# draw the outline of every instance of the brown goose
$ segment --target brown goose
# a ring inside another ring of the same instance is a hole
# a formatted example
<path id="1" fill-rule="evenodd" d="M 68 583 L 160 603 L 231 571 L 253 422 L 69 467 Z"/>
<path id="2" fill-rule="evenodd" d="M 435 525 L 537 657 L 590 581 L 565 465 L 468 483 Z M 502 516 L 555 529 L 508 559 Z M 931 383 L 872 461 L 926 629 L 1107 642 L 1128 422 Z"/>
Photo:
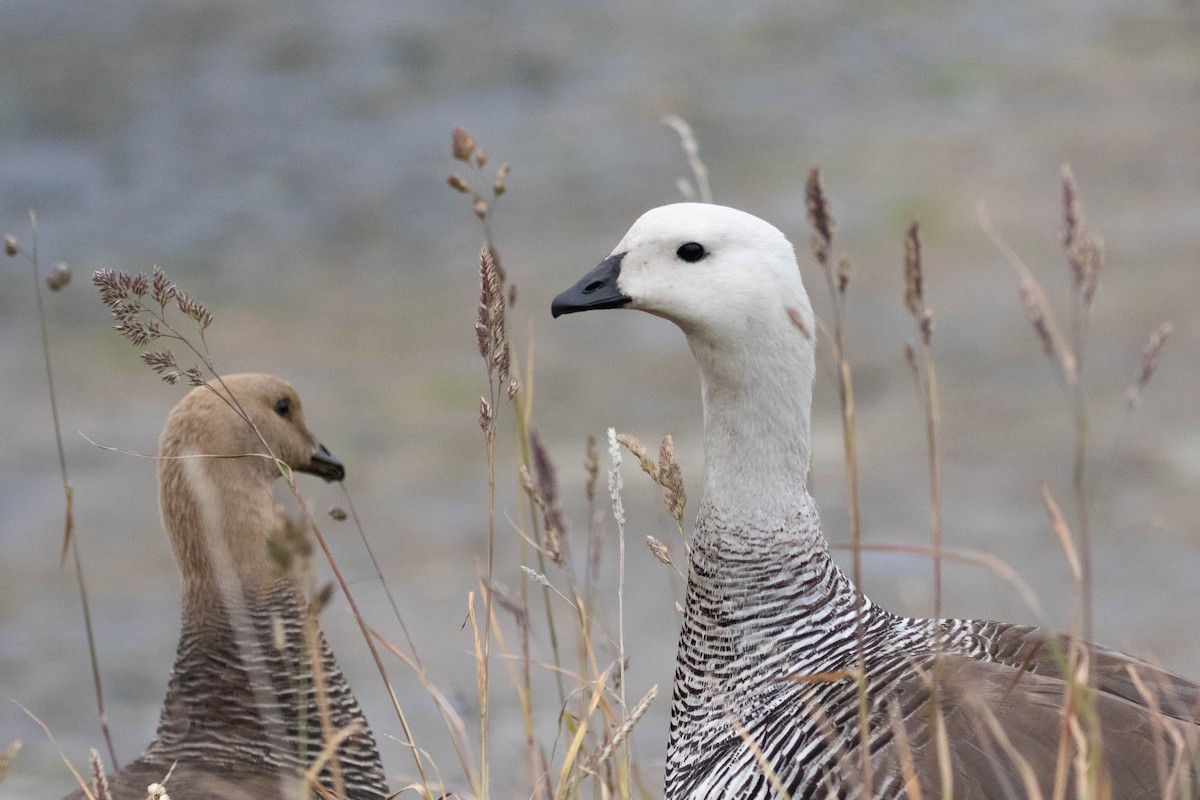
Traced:
<path id="1" fill-rule="evenodd" d="M 939 675 L 938 699 L 950 749 L 948 772 L 956 799 L 1030 798 L 1029 777 L 1044 797 L 1052 797 L 1066 685 L 1061 666 L 1062 638 L 1038 629 L 980 620 L 903 618 L 865 600 L 864 616 L 870 771 L 863 769 L 857 682 L 850 677 L 857 665 L 857 590 L 832 561 L 806 481 L 809 467 L 811 390 L 815 371 L 814 342 L 792 319 L 798 313 L 807 331 L 816 331 L 792 247 L 778 229 L 744 212 L 712 205 L 678 204 L 647 211 L 599 266 L 553 301 L 552 314 L 625 307 L 660 315 L 681 327 L 702 372 L 706 473 L 691 551 L 685 620 L 679 641 L 666 769 L 666 798 L 916 798 L 915 778 L 923 797 L 945 797 L 936 749 L 930 679 Z M 1200 781 L 1200 685 L 1118 652 L 1096 647 L 1091 700 L 1103 732 L 1101 755 L 1114 800 L 1194 797 Z M 940 640 L 941 662 L 934 672 L 935 640 Z"/>
<path id="2" fill-rule="evenodd" d="M 113 800 L 146 800 L 148 784 L 161 783 L 174 763 L 175 768 L 165 787 L 173 800 L 291 800 L 301 795 L 300 774 L 322 750 L 324 742 L 299 608 L 304 599 L 268 556 L 267 537 L 282 525 L 271 494 L 279 470 L 269 458 L 259 457 L 265 450 L 251 427 L 226 403 L 226 389 L 217 382 L 193 389 L 172 411 L 160 439 L 160 503 L 163 520 L 182 574 L 182 627 L 176 658 L 155 739 L 141 756 L 109 779 Z M 339 481 L 344 475 L 344 466 L 317 442 L 306 426 L 298 395 L 288 383 L 267 374 L 240 374 L 224 378 L 224 385 L 254 423 L 275 455 L 292 469 Z M 334 730 L 356 723 L 362 728 L 337 749 L 347 796 L 353 800 L 379 800 L 388 794 L 376 744 L 357 702 L 322 636 L 321 661 Z M 320 778 L 327 787 L 331 779 L 327 769 Z M 68 800 L 84 798 L 81 790 L 68 796 Z"/>

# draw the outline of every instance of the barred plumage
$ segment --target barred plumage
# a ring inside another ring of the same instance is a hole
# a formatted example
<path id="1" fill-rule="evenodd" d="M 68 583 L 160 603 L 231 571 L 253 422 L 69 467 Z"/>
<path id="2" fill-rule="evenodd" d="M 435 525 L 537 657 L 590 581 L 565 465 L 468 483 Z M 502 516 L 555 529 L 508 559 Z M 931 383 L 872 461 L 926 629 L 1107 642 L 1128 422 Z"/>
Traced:
<path id="1" fill-rule="evenodd" d="M 700 367 L 703 388 L 706 474 L 691 555 L 685 618 L 679 642 L 666 770 L 667 800 L 789 798 L 890 798 L 944 796 L 943 775 L 955 797 L 976 800 L 1027 797 L 1030 790 L 1049 796 L 1056 781 L 1063 703 L 1085 701 L 1101 724 L 1103 783 L 1112 799 L 1182 797 L 1200 781 L 1200 686 L 1136 659 L 1101 647 L 1090 650 L 1092 690 L 1083 701 L 1064 678 L 1066 639 L 1034 628 L 978 620 L 921 620 L 896 616 L 863 598 L 833 562 L 808 490 L 810 396 L 815 370 L 812 313 L 791 246 L 777 229 L 748 214 L 719 206 L 685 203 L 654 209 L 638 220 L 603 264 L 553 301 L 552 314 L 627 306 L 663 316 L 682 327 Z M 861 731 L 857 649 L 861 624 L 868 731 Z M 935 729 L 943 725 L 950 763 L 942 764 Z M 1076 772 L 1068 763 L 1066 793 L 1074 797 Z"/>
<path id="2" fill-rule="evenodd" d="M 285 569 L 308 555 L 304 536 L 293 536 L 274 562 L 268 556 L 268 537 L 289 525 L 273 504 L 272 485 L 279 475 L 274 459 L 244 455 L 263 452 L 257 428 L 275 456 L 293 469 L 337 481 L 345 469 L 307 431 L 298 396 L 285 382 L 268 375 L 246 374 L 194 389 L 172 411 L 160 441 L 160 498 L 163 520 L 180 567 L 183 584 L 183 616 L 177 653 L 155 739 L 138 759 L 124 766 L 109 781 L 113 800 L 145 800 L 149 783 L 164 784 L 172 800 L 293 800 L 306 795 L 300 776 L 325 749 L 316 682 L 305 631 L 304 598 L 297 589 L 298 571 Z M 347 800 L 383 800 L 388 793 L 376 744 L 357 701 L 319 630 L 314 631 L 333 732 L 352 725 L 361 726 L 335 750 Z M 328 763 L 318 777 L 330 789 L 334 782 Z M 69 795 L 67 800 L 83 800 L 81 791 Z"/>

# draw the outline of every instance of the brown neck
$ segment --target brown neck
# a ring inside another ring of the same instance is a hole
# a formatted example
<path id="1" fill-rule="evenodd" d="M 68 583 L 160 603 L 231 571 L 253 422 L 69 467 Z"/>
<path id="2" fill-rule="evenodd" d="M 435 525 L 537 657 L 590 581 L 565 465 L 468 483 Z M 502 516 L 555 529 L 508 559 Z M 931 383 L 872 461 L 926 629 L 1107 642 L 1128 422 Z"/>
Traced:
<path id="1" fill-rule="evenodd" d="M 279 523 L 273 502 L 271 477 L 254 458 L 223 458 L 187 457 L 166 459 L 160 462 L 160 505 L 164 523 L 182 573 L 184 621 L 203 626 L 204 619 L 246 599 L 258 597 L 269 591 L 278 576 L 268 560 L 266 538 Z"/>
<path id="2" fill-rule="evenodd" d="M 298 768 L 306 767 L 324 746 L 311 664 L 314 657 L 320 660 L 334 729 L 365 723 L 355 698 L 318 630 L 315 643 L 304 634 L 302 599 L 288 577 L 282 577 L 267 555 L 267 537 L 280 523 L 272 501 L 272 479 L 258 459 L 172 458 L 160 462 L 161 508 L 183 579 L 183 619 L 177 655 L 155 740 L 142 758 L 148 763 L 163 764 L 186 760 L 217 764 L 250 764 L 282 770 L 280 774 L 294 776 Z M 353 735 L 338 751 L 350 798 L 382 798 L 387 794 L 378 752 L 370 732 Z"/>

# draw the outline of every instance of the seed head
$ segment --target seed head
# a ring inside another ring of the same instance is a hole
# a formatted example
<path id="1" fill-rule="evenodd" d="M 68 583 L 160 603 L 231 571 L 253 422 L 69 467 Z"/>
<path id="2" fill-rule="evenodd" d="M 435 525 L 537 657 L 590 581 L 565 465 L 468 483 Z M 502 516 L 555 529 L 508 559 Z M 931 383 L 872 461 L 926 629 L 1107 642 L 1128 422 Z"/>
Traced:
<path id="1" fill-rule="evenodd" d="M 921 259 L 921 247 L 918 222 L 913 221 L 907 231 L 904 242 L 904 257 L 905 303 L 910 313 L 916 317 L 923 306 L 923 279 Z"/>
<path id="2" fill-rule="evenodd" d="M 584 468 L 588 477 L 585 487 L 585 496 L 589 503 L 594 502 L 596 484 L 598 476 L 598 465 L 597 442 L 595 437 L 590 434 L 586 438 Z"/>
<path id="3" fill-rule="evenodd" d="M 1143 350 L 1140 373 L 1134 384 L 1129 387 L 1127 394 L 1127 406 L 1131 409 L 1137 408 L 1141 401 L 1141 393 L 1152 377 L 1157 367 L 1166 339 L 1173 332 L 1175 325 L 1170 321 L 1165 321 L 1152 333 L 1147 344 Z"/>
<path id="4" fill-rule="evenodd" d="M 488 204 L 480 195 L 475 195 L 473 203 L 473 210 L 476 216 L 481 220 L 486 217 L 488 210 Z"/>
<path id="5" fill-rule="evenodd" d="M 829 205 L 824 192 L 819 168 L 812 168 L 806 183 L 806 208 L 810 224 L 814 231 L 811 243 L 813 254 L 818 263 L 823 266 L 828 266 L 831 243 L 836 227 L 830 212 Z"/>
<path id="6" fill-rule="evenodd" d="M 65 262 L 58 262 L 53 266 L 50 274 L 46 279 L 47 286 L 52 291 L 56 292 L 62 289 L 70 282 L 72 275 L 70 268 Z"/>
<path id="7" fill-rule="evenodd" d="M 453 174 L 448 177 L 448 183 L 450 187 L 461 193 L 468 193 L 470 189 L 463 179 L 457 175 Z"/>
<path id="8" fill-rule="evenodd" d="M 1077 191 L 1070 164 L 1064 163 L 1061 169 L 1062 208 L 1063 216 L 1062 241 L 1064 248 L 1069 251 L 1075 242 L 1077 234 L 1082 226 L 1082 212 L 1078 202 Z"/>
<path id="9" fill-rule="evenodd" d="M 337 506 L 329 508 L 329 516 L 336 521 L 343 521 L 347 519 L 347 512 L 343 509 Z"/>
<path id="10" fill-rule="evenodd" d="M 615 429 L 610 427 L 607 432 L 608 438 L 608 451 L 612 465 L 608 475 L 608 486 L 613 509 L 614 518 L 620 528 L 625 522 L 623 504 L 620 492 L 624 486 L 620 470 L 622 459 L 620 447 Z"/>
<path id="11" fill-rule="evenodd" d="M 496 197 L 500 196 L 504 194 L 506 190 L 506 184 L 507 178 L 511 171 L 511 167 L 507 164 L 503 164 L 498 170 L 493 187 L 493 192 Z"/>
<path id="12" fill-rule="evenodd" d="M 659 483 L 662 489 L 664 502 L 669 512 L 677 522 L 681 523 L 687 499 L 680 466 L 674 457 L 672 436 L 668 435 L 663 438 L 660 446 L 658 467 Z"/>
<path id="13" fill-rule="evenodd" d="M 90 749 L 89 761 L 93 794 L 97 800 L 112 800 L 112 796 L 107 779 L 100 754 L 96 749 Z"/>
<path id="14" fill-rule="evenodd" d="M 19 242 L 13 234 L 6 234 L 4 237 L 5 254 L 10 257 L 16 256 L 20 251 Z"/>
<path id="15" fill-rule="evenodd" d="M 638 459 L 642 470 L 656 482 L 659 480 L 658 473 L 658 468 L 654 461 L 648 458 L 645 446 L 632 434 L 621 433 L 616 435 L 616 441 L 623 445 Z"/>
<path id="16" fill-rule="evenodd" d="M 1046 318 L 1046 312 L 1042 297 L 1030 280 L 1025 279 L 1021 281 L 1019 289 L 1022 302 L 1028 320 L 1032 324 L 1047 355 L 1053 358 L 1055 354 L 1054 342 Z"/>
<path id="17" fill-rule="evenodd" d="M 550 584 L 546 575 L 525 565 L 521 565 L 521 569 L 528 578 L 545 587 L 550 588 Z"/>
<path id="18" fill-rule="evenodd" d="M 556 472 L 547 452 L 536 430 L 530 434 L 530 441 L 537 481 L 537 489 L 544 502 L 543 510 L 545 527 L 547 534 L 547 550 L 552 559 L 561 566 L 563 563 L 560 542 L 561 538 L 566 532 L 565 522 L 559 505 Z"/>
<path id="19" fill-rule="evenodd" d="M 660 540 L 651 535 L 646 535 L 646 543 L 648 547 L 657 560 L 664 564 L 670 565 L 672 563 L 667 546 Z"/>
<path id="20" fill-rule="evenodd" d="M 490 405 L 486 398 L 481 397 L 479 421 L 481 429 L 486 432 L 490 430 L 493 419 L 492 410 Z"/>
<path id="21" fill-rule="evenodd" d="M 483 168 L 487 162 L 487 153 L 485 149 L 479 146 L 475 153 L 475 163 L 477 168 Z"/>
<path id="22" fill-rule="evenodd" d="M 468 161 L 475 149 L 476 145 L 474 138 L 466 131 L 460 128 L 454 128 L 452 135 L 452 154 L 455 159 L 463 161 Z"/>

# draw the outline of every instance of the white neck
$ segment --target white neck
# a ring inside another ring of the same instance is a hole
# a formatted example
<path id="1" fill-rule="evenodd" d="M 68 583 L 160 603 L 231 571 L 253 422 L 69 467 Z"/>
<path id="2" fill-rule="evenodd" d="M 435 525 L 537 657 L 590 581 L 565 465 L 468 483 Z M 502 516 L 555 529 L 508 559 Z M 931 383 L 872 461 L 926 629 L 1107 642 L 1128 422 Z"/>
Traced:
<path id="1" fill-rule="evenodd" d="M 785 313 L 782 308 L 774 313 L 767 308 L 761 318 L 747 322 L 741 335 L 707 338 L 698 332 L 689 332 L 688 342 L 700 366 L 703 392 L 706 470 L 702 500 L 707 508 L 790 517 L 810 504 L 806 489 L 810 454 L 810 418 L 814 364 L 813 343 L 787 319 L 777 319 Z"/>

